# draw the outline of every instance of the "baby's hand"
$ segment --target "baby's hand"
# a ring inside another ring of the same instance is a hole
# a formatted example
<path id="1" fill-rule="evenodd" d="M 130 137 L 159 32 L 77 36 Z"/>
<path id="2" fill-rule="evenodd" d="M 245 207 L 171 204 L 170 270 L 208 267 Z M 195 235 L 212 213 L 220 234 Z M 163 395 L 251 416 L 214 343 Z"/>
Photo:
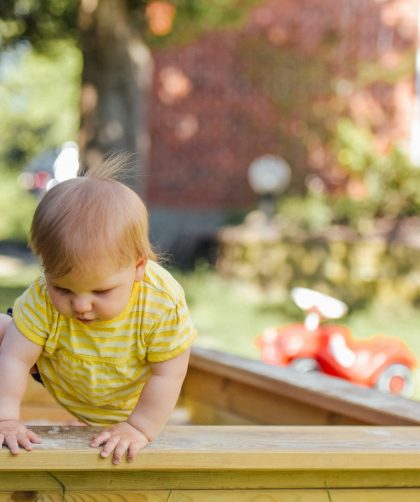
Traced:
<path id="1" fill-rule="evenodd" d="M 112 427 L 106 429 L 95 435 L 90 443 L 90 447 L 97 447 L 103 445 L 100 455 L 104 458 L 108 457 L 113 451 L 113 463 L 118 465 L 127 451 L 127 461 L 133 461 L 141 449 L 145 447 L 149 442 L 148 438 L 140 431 L 126 422 L 122 422 Z"/>
<path id="2" fill-rule="evenodd" d="M 0 420 L 0 446 L 6 444 L 13 455 L 17 455 L 19 452 L 19 446 L 23 447 L 26 451 L 32 451 L 32 443 L 41 443 L 42 441 L 38 435 L 24 426 L 19 420 Z"/>

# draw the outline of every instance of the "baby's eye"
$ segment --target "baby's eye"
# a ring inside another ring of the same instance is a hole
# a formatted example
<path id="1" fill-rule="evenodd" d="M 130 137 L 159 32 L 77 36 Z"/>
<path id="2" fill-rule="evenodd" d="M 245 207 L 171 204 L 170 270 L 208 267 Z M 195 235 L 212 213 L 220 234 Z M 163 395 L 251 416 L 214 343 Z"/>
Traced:
<path id="1" fill-rule="evenodd" d="M 111 293 L 111 289 L 106 289 L 108 290 L 96 290 L 92 292 L 97 295 L 101 295 L 103 296 L 109 293 L 110 291 Z"/>
<path id="2" fill-rule="evenodd" d="M 55 285 L 55 290 L 62 294 L 69 294 L 70 292 L 70 290 L 56 286 Z"/>

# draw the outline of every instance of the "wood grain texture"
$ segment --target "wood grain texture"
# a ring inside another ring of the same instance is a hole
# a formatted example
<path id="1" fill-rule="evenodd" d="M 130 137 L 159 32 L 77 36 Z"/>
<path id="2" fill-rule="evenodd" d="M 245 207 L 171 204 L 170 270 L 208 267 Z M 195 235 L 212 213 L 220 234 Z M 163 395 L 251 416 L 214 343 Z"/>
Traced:
<path id="1" fill-rule="evenodd" d="M 192 351 L 189 368 L 183 391 L 184 395 L 234 414 L 242 416 L 251 421 L 275 424 L 296 423 L 304 423 L 308 425 L 356 423 L 378 425 L 420 425 L 420 402 L 378 392 L 372 389 L 355 386 L 344 380 L 317 373 L 303 374 L 289 368 L 279 367 L 217 351 L 196 347 Z M 283 407 L 275 404 L 283 399 Z M 197 394 L 197 390 L 202 382 L 201 393 Z M 272 409 L 269 413 L 269 404 L 272 403 Z M 260 413 L 260 406 L 265 414 Z"/>
<path id="2" fill-rule="evenodd" d="M 156 502 L 275 502 L 279 501 L 314 502 L 401 502 L 412 502 L 420 500 L 420 427 L 391 427 L 369 426 L 348 427 L 224 426 L 201 427 L 197 426 L 172 426 L 165 429 L 159 439 L 144 450 L 134 462 L 113 466 L 110 459 L 100 459 L 97 449 L 89 448 L 88 442 L 96 427 L 56 427 L 38 426 L 33 428 L 43 437 L 43 443 L 30 452 L 23 452 L 13 457 L 5 447 L 0 452 L 0 502 L 7 501 L 128 502 L 133 501 Z"/>
<path id="3" fill-rule="evenodd" d="M 337 488 L 341 489 L 352 488 L 364 489 L 381 488 L 397 488 L 418 487 L 420 483 L 418 470 L 367 470 L 343 470 L 327 471 L 314 468 L 306 470 L 269 470 L 265 471 L 255 470 L 249 470 L 221 471 L 217 470 L 185 471 L 168 470 L 152 471 L 148 470 L 126 471 L 117 470 L 107 471 L 105 476 L 102 471 L 65 472 L 59 471 L 53 473 L 56 480 L 68 490 L 80 491 L 95 490 L 174 490 L 201 490 L 276 489 L 292 489 L 301 488 L 310 489 Z"/>
<path id="4" fill-rule="evenodd" d="M 261 489 L 259 490 L 190 490 L 180 491 L 176 490 L 168 491 L 157 490 L 153 491 L 138 490 L 114 491 L 98 491 L 94 490 L 82 491 L 66 491 L 64 495 L 58 492 L 34 491 L 0 491 L 0 502 L 134 502 L 360 502 L 418 502 L 420 498 L 420 489 L 393 489 L 345 490 L 323 489 L 314 490 L 308 489 L 291 489 L 269 490 Z"/>
<path id="5" fill-rule="evenodd" d="M 0 491 L 4 491 L 16 489 L 18 487 L 20 491 L 51 492 L 62 491 L 62 483 L 50 474 L 47 472 L 36 472 L 26 471 L 23 476 L 21 472 L 14 472 L 0 471 Z"/>
<path id="6" fill-rule="evenodd" d="M 60 492 L 30 491 L 15 490 L 8 492 L 1 491 L 0 487 L 0 502 L 63 502 L 63 494 Z"/>
<path id="7" fill-rule="evenodd" d="M 339 470 L 369 469 L 374 470 L 409 469 L 420 469 L 420 427 L 376 427 L 372 426 L 352 427 L 339 426 L 335 427 L 236 426 L 171 426 L 166 428 L 158 439 L 142 451 L 134 462 L 113 466 L 110 459 L 100 459 L 99 450 L 88 447 L 89 440 L 96 429 L 89 427 L 39 427 L 32 427 L 43 439 L 43 444 L 34 446 L 32 453 L 23 451 L 14 458 L 5 447 L 0 452 L 0 471 L 9 470 L 65 470 L 91 471 L 107 469 L 136 470 L 140 469 L 151 470 L 304 470 L 312 469 Z"/>
<path id="8" fill-rule="evenodd" d="M 143 490 L 125 491 L 98 491 L 90 491 L 78 492 L 66 492 L 63 502 L 144 502 L 167 502 L 172 499 L 170 498 L 171 492 L 158 490 L 152 492 L 148 492 Z"/>
<path id="9" fill-rule="evenodd" d="M 184 405 L 189 409 L 192 422 L 201 425 L 241 425 L 248 424 L 275 425 L 359 425 L 367 423 L 348 416 L 334 412 L 320 406 L 316 406 L 288 397 L 281 395 L 247 384 L 191 368 L 187 379 L 184 385 Z"/>
<path id="10" fill-rule="evenodd" d="M 213 490 L 207 491 L 177 491 L 171 492 L 168 502 L 329 502 L 328 494 L 326 490 L 233 490 L 231 491 Z"/>
<path id="11" fill-rule="evenodd" d="M 407 502 L 418 502 L 420 499 L 420 489 L 403 489 L 399 490 L 393 489 L 375 489 L 371 490 L 367 490 L 363 491 L 359 490 L 329 490 L 329 502 Z"/>

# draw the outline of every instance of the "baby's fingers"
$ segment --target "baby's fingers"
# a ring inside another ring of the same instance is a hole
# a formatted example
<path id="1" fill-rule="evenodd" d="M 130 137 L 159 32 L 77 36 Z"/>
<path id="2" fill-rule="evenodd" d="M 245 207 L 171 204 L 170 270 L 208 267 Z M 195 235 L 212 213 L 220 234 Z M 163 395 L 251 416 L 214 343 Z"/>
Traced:
<path id="1" fill-rule="evenodd" d="M 35 443 L 37 444 L 42 443 L 42 441 L 41 437 L 31 430 L 28 430 L 26 434 L 29 439 L 31 443 Z"/>
<path id="2" fill-rule="evenodd" d="M 114 452 L 113 459 L 113 463 L 115 464 L 119 464 L 122 458 L 125 454 L 126 453 L 130 443 L 129 442 L 128 440 L 120 440 L 116 446 Z"/>
<path id="3" fill-rule="evenodd" d="M 148 442 L 146 441 L 144 442 L 136 441 L 131 443 L 128 450 L 127 459 L 128 462 L 132 462 L 136 457 L 141 449 L 142 449 L 146 446 L 147 446 Z"/>
<path id="4" fill-rule="evenodd" d="M 25 433 L 21 433 L 17 435 L 17 440 L 19 445 L 23 448 L 28 451 L 30 451 L 32 450 L 32 446 L 31 442 L 28 437 Z"/>
<path id="5" fill-rule="evenodd" d="M 16 436 L 10 435 L 11 436 L 6 436 L 5 441 L 5 442 L 8 447 L 10 451 L 13 455 L 17 455 L 19 452 L 19 447 L 18 443 L 17 438 Z"/>
<path id="6" fill-rule="evenodd" d="M 100 454 L 102 458 L 107 458 L 115 449 L 119 441 L 119 437 L 111 437 L 105 444 Z"/>
<path id="7" fill-rule="evenodd" d="M 97 447 L 106 442 L 111 438 L 111 433 L 108 431 L 103 431 L 93 437 L 90 443 L 91 448 L 92 447 Z"/>

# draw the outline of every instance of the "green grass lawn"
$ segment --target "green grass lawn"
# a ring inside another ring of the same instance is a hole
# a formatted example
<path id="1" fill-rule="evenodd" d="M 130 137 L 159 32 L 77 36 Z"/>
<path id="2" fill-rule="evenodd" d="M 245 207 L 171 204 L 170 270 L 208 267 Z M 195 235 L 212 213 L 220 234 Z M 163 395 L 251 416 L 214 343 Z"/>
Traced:
<path id="1" fill-rule="evenodd" d="M 285 303 L 266 302 L 263 296 L 244 284 L 224 280 L 212 272 L 198 272 L 189 274 L 175 274 L 186 290 L 188 302 L 200 335 L 201 344 L 206 346 L 234 352 L 247 357 L 259 357 L 252 343 L 253 338 L 267 326 L 278 326 L 291 322 L 303 320 L 303 314 L 290 300 Z M 420 355 L 420 312 L 411 307 L 398 305 L 394 308 L 382 308 L 375 306 L 351 312 L 339 322 L 349 327 L 355 337 L 364 339 L 377 334 L 398 337 L 405 341 L 413 351 Z"/>
<path id="2" fill-rule="evenodd" d="M 294 321 L 302 319 L 302 314 L 291 301 L 281 304 L 265 300 L 263 296 L 250 287 L 220 278 L 217 274 L 209 270 L 202 270 L 194 273 L 182 273 L 174 270 L 174 274 L 184 287 L 191 312 L 199 334 L 197 344 L 205 347 L 234 353 L 245 357 L 258 358 L 259 354 L 253 342 L 254 338 L 267 326 L 278 326 Z M 409 306 L 400 306 L 393 308 L 382 309 L 377 306 L 351 312 L 342 322 L 351 329 L 355 337 L 364 339 L 377 334 L 389 336 L 397 336 L 406 342 L 420 360 L 420 313 Z M 15 297 L 19 295 L 40 270 L 36 265 L 26 265 L 15 262 L 13 267 L 0 267 L 0 307 L 1 311 L 12 305 Z M 416 371 L 417 386 L 414 397 L 420 400 L 420 371 Z M 9 270 L 5 276 L 4 269 Z"/>

